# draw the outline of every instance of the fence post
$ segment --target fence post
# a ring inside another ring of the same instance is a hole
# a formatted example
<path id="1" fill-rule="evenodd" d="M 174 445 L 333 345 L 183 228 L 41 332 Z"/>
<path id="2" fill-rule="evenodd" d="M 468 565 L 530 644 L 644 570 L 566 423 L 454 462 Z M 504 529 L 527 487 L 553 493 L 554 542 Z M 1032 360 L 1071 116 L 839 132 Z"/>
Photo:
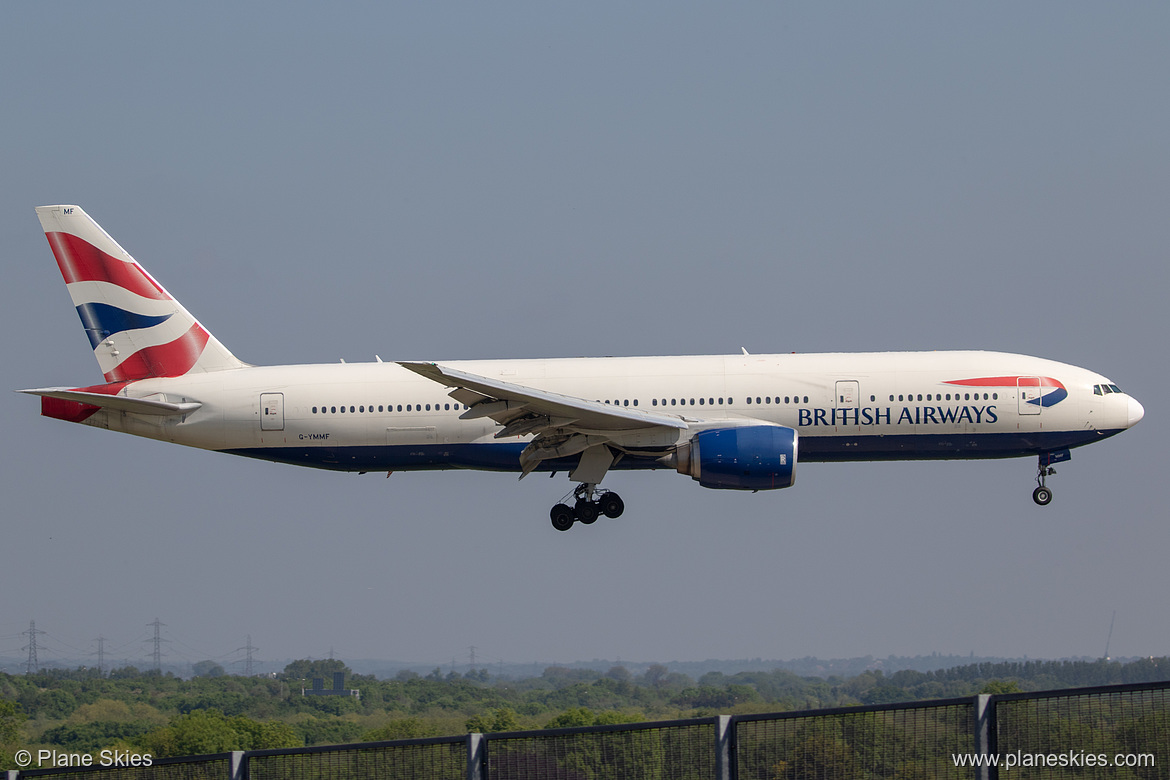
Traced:
<path id="1" fill-rule="evenodd" d="M 484 780 L 484 744 L 483 735 L 479 733 L 469 733 L 467 744 L 467 769 L 466 776 L 467 780 Z"/>
<path id="2" fill-rule="evenodd" d="M 732 766 L 734 757 L 734 729 L 731 716 L 722 715 L 716 717 L 716 759 L 715 763 L 716 773 L 716 780 L 733 780 L 733 774 Z"/>
<path id="3" fill-rule="evenodd" d="M 231 751 L 229 762 L 229 780 L 245 780 L 246 776 L 246 760 L 244 751 Z"/>
<path id="4" fill-rule="evenodd" d="M 5 780 L 18 780 L 19 776 L 19 770 L 5 770 Z"/>
<path id="5" fill-rule="evenodd" d="M 974 752 L 976 756 L 992 756 L 996 748 L 996 730 L 995 707 L 991 695 L 985 694 L 975 696 L 974 741 Z M 985 763 L 977 768 L 976 775 L 977 780 L 998 780 L 998 768 Z"/>

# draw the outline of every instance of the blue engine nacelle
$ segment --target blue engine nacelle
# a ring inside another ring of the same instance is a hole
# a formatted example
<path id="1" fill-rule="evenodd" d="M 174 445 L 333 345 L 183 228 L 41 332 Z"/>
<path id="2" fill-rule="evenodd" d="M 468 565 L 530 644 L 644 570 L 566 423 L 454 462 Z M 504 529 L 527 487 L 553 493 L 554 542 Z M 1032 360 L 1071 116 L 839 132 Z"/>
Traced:
<path id="1" fill-rule="evenodd" d="M 675 452 L 674 464 L 678 472 L 689 475 L 704 487 L 720 489 L 758 490 L 786 488 L 794 483 L 797 454 L 798 435 L 796 430 L 785 426 L 757 425 L 751 426 L 706 430 L 698 433 Z"/>

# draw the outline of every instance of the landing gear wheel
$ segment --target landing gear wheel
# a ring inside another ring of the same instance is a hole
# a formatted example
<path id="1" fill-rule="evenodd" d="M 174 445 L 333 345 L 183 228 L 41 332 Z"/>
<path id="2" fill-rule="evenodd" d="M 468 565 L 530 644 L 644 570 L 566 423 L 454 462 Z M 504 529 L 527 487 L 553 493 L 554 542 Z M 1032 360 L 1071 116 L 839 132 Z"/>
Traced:
<path id="1" fill-rule="evenodd" d="M 608 492 L 601 496 L 598 504 L 601 512 L 610 518 L 618 518 L 624 512 L 624 502 L 618 494 L 613 492 Z"/>
<path id="2" fill-rule="evenodd" d="M 582 523 L 588 525 L 594 523 L 598 518 L 600 511 L 598 504 L 584 499 L 579 499 L 575 504 L 577 519 Z"/>
<path id="3" fill-rule="evenodd" d="M 550 511 L 550 516 L 553 527 L 559 531 L 565 531 L 569 530 L 577 519 L 576 514 L 573 509 L 564 504 L 556 504 Z"/>
<path id="4" fill-rule="evenodd" d="M 1051 490 L 1044 486 L 1039 486 L 1034 490 L 1032 498 L 1037 505 L 1044 506 L 1048 505 L 1051 502 L 1053 495 Z"/>

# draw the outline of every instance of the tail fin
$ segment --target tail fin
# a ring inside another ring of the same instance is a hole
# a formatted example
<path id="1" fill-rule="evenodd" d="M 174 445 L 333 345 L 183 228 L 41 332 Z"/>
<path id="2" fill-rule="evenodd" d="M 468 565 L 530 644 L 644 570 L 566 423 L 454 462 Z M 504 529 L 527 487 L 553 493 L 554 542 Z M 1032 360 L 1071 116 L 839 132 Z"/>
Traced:
<path id="1" fill-rule="evenodd" d="M 93 220 L 79 206 L 59 205 L 35 208 L 107 383 L 122 382 L 154 377 L 172 377 L 194 372 L 209 372 L 246 366 L 211 334 Z"/>

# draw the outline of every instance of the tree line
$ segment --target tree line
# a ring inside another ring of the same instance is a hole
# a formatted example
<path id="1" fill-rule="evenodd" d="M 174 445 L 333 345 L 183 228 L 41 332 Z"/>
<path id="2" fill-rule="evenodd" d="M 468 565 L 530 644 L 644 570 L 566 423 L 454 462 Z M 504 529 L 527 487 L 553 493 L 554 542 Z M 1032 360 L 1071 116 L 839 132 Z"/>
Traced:
<path id="1" fill-rule="evenodd" d="M 230 676 L 214 663 L 195 665 L 200 675 L 190 679 L 127 667 L 101 674 L 91 668 L 51 669 L 28 675 L 0 674 L 0 768 L 10 768 L 13 750 L 49 747 L 68 752 L 92 752 L 119 747 L 164 756 L 452 735 L 469 731 L 494 732 L 886 703 L 993 693 L 1170 680 L 1170 658 L 1153 658 L 1123 663 L 1108 661 L 1044 661 L 977 663 L 929 672 L 871 670 L 849 677 L 803 677 L 789 671 L 707 672 L 696 679 L 656 663 L 638 675 L 619 665 L 604 672 L 550 665 L 538 677 L 498 678 L 483 670 L 443 673 L 438 667 L 426 676 L 404 670 L 389 680 L 353 673 L 340 660 L 293 661 L 281 673 L 260 677 Z M 330 682 L 335 671 L 345 673 L 345 689 L 359 689 L 361 697 L 302 695 L 317 676 Z"/>

